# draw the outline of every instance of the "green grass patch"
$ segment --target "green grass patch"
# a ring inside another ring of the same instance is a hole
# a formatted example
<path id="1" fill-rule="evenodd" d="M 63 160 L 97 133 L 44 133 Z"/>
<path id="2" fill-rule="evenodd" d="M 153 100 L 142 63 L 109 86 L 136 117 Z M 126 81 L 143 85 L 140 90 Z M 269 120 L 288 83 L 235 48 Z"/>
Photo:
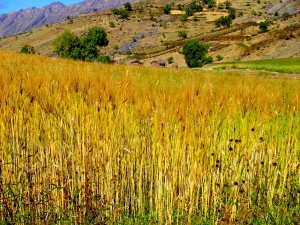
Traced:
<path id="1" fill-rule="evenodd" d="M 296 74 L 300 74 L 300 58 L 287 58 L 285 59 L 280 59 L 260 60 L 256 61 L 238 62 L 234 62 L 218 64 L 218 68 L 225 68 L 223 67 L 230 68 L 247 69 L 260 70 L 264 70 L 274 72 L 285 73 Z"/>

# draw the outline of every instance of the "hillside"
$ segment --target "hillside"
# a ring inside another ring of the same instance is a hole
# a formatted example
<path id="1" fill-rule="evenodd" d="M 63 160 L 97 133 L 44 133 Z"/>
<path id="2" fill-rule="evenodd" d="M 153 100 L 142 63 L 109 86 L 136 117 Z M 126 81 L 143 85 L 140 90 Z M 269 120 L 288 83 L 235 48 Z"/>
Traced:
<path id="1" fill-rule="evenodd" d="M 295 13 L 300 3 L 295 1 L 284 1 L 280 3 L 274 0 L 269 3 L 253 1 L 248 2 L 240 1 L 233 1 L 231 5 L 237 9 L 237 17 L 230 28 L 216 28 L 213 21 L 223 15 L 227 15 L 227 10 L 214 8 L 214 11 L 205 7 L 203 12 L 197 13 L 185 22 L 181 21 L 184 11 L 176 10 L 178 4 L 187 4 L 192 1 L 175 1 L 171 13 L 167 15 L 163 13 L 163 7 L 171 1 L 163 1 L 145 1 L 133 4 L 133 9 L 128 20 L 118 18 L 109 10 L 88 14 L 84 14 L 72 17 L 72 22 L 68 21 L 57 23 L 48 24 L 21 34 L 1 39 L 0 48 L 7 50 L 18 51 L 26 44 L 32 45 L 40 55 L 55 56 L 51 43 L 64 29 L 69 29 L 80 37 L 90 28 L 96 26 L 104 27 L 108 34 L 109 46 L 101 48 L 101 53 L 111 55 L 113 60 L 122 63 L 129 63 L 129 60 L 137 59 L 144 63 L 144 66 L 150 66 L 150 62 L 157 59 L 167 60 L 171 56 L 179 67 L 186 67 L 183 55 L 180 53 L 182 45 L 189 39 L 198 39 L 211 45 L 209 55 L 215 59 L 217 55 L 223 56 L 223 62 L 296 57 L 300 57 L 300 47 L 299 43 L 300 35 L 300 13 L 281 18 L 285 12 Z M 258 23 L 267 19 L 273 20 L 267 33 L 261 33 L 258 27 Z M 187 31 L 187 39 L 178 38 L 178 31 Z M 277 10 L 280 16 L 273 16 Z"/>
<path id="2" fill-rule="evenodd" d="M 77 3 L 78 4 L 65 5 L 59 2 L 54 2 L 47 6 L 40 8 L 35 8 L 35 7 L 0 15 L 0 37 L 10 36 L 41 26 L 52 23 L 64 21 L 67 16 L 73 16 L 86 13 L 90 13 L 95 11 L 99 11 L 111 8 L 120 6 L 124 4 L 124 2 L 133 2 L 136 0 L 108 0 L 110 1 L 102 0 L 88 0 Z"/>

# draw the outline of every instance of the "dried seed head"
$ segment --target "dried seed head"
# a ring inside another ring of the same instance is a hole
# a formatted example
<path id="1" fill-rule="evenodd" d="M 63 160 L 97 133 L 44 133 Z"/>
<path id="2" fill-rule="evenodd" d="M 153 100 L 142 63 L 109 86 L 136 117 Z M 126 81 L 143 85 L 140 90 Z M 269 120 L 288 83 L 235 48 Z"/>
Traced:
<path id="1" fill-rule="evenodd" d="M 275 162 L 272 163 L 273 166 L 277 166 L 277 163 Z"/>
<path id="2" fill-rule="evenodd" d="M 261 165 L 264 165 L 264 161 L 261 161 Z"/>
<path id="3" fill-rule="evenodd" d="M 238 182 L 234 182 L 234 185 L 238 185 Z"/>
<path id="4" fill-rule="evenodd" d="M 297 215 L 296 211 L 295 213 L 294 211 L 292 214 L 292 217 L 296 217 Z"/>
<path id="5" fill-rule="evenodd" d="M 229 139 L 229 142 L 233 142 L 233 139 Z"/>
<path id="6" fill-rule="evenodd" d="M 231 147 L 229 147 L 229 151 L 233 151 L 233 148 Z"/>
<path id="7" fill-rule="evenodd" d="M 265 138 L 261 137 L 259 138 L 260 142 L 263 142 L 265 140 L 263 139 Z"/>
<path id="8" fill-rule="evenodd" d="M 218 159 L 217 158 L 216 163 L 220 163 L 220 160 Z"/>
<path id="9" fill-rule="evenodd" d="M 255 130 L 255 128 L 252 128 L 251 131 L 254 132 Z"/>
<path id="10" fill-rule="evenodd" d="M 214 156 L 214 153 L 211 153 L 211 156 Z"/>

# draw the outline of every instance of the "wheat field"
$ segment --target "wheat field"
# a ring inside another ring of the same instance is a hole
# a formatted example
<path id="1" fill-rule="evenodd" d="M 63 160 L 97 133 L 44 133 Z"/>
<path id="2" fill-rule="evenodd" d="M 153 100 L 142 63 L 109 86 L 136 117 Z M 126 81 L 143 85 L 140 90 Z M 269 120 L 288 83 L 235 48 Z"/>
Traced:
<path id="1" fill-rule="evenodd" d="M 0 224 L 279 224 L 296 224 L 300 217 L 300 172 L 299 167 L 300 115 L 299 111 L 300 81 L 289 79 L 274 79 L 245 72 L 229 72 L 159 69 L 89 63 L 4 52 L 0 52 L 0 111 Z"/>

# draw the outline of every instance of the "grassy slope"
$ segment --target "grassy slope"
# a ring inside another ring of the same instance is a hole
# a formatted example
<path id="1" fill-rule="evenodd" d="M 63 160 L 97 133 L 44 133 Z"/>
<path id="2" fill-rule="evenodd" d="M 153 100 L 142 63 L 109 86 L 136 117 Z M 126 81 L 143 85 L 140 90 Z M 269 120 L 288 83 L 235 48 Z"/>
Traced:
<path id="1" fill-rule="evenodd" d="M 103 65 L 4 52 L 0 52 L 0 111 L 0 177 L 0 209 L 0 220 L 12 224 L 52 224 L 56 223 L 73 224 L 95 224 L 118 221 L 122 224 L 262 224 L 290 224 L 299 221 L 299 195 L 300 191 L 299 156 L 300 117 L 299 112 L 300 80 L 272 79 L 257 76 L 251 71 L 233 73 L 229 72 L 154 69 L 116 65 Z"/>

